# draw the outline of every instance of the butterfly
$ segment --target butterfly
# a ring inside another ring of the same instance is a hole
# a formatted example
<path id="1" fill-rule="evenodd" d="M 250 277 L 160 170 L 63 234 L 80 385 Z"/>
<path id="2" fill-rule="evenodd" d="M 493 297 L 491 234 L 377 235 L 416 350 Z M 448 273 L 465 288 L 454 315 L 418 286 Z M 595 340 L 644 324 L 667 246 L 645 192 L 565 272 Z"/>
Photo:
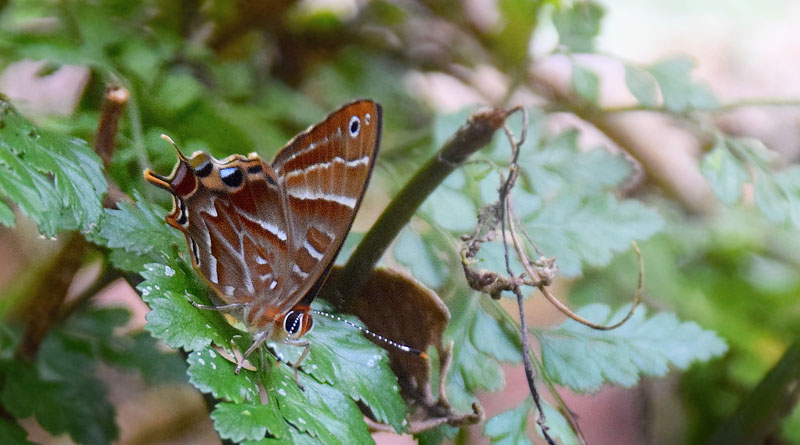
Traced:
<path id="1" fill-rule="evenodd" d="M 177 147 L 178 161 L 170 176 L 161 176 L 148 169 L 143 174 L 147 181 L 170 192 L 173 198 L 173 208 L 166 218 L 167 223 L 185 234 L 194 267 L 212 289 L 222 304 L 213 306 L 193 304 L 197 307 L 231 313 L 244 322 L 253 337 L 253 342 L 238 361 L 235 373 L 239 372 L 245 359 L 264 342 L 280 342 L 305 347 L 293 366 L 297 381 L 297 368 L 309 351 L 309 342 L 302 338 L 313 326 L 310 305 L 324 283 L 347 235 L 361 203 L 374 166 L 380 142 L 382 118 L 380 105 L 370 100 L 358 100 L 343 106 L 292 139 L 277 153 L 272 163 L 267 163 L 254 153 L 247 156 L 235 155 L 219 160 L 200 150 L 186 158 Z"/>

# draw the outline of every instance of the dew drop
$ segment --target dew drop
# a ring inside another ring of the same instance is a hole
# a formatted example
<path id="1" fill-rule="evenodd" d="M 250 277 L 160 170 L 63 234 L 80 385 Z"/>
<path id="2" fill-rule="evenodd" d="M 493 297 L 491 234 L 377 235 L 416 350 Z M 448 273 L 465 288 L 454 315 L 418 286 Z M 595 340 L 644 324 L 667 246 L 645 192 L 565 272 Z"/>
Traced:
<path id="1" fill-rule="evenodd" d="M 277 392 L 282 396 L 286 397 L 285 396 L 287 395 L 286 391 L 282 388 L 279 388 Z"/>
<path id="2" fill-rule="evenodd" d="M 306 421 L 302 418 L 298 417 L 297 419 L 299 423 L 304 424 L 306 424 Z"/>
<path id="3" fill-rule="evenodd" d="M 216 367 L 215 363 L 211 362 L 213 363 L 210 363 L 211 366 L 213 370 L 216 370 L 217 367 Z"/>
<path id="4" fill-rule="evenodd" d="M 206 364 L 205 360 L 203 360 L 202 358 L 197 361 L 201 364 L 199 365 L 204 365 Z"/>
<path id="5" fill-rule="evenodd" d="M 248 410 L 244 410 L 243 409 L 242 414 L 248 416 L 252 416 L 252 413 Z"/>
<path id="6" fill-rule="evenodd" d="M 170 277 L 175 275 L 175 270 L 172 268 L 168 266 L 166 266 L 165 271 L 165 275 Z"/>
<path id="7" fill-rule="evenodd" d="M 215 351 L 211 350 L 210 349 L 209 354 L 212 359 L 215 358 L 216 358 L 216 354 Z M 206 325 L 206 326 L 210 328 L 210 326 Z"/>

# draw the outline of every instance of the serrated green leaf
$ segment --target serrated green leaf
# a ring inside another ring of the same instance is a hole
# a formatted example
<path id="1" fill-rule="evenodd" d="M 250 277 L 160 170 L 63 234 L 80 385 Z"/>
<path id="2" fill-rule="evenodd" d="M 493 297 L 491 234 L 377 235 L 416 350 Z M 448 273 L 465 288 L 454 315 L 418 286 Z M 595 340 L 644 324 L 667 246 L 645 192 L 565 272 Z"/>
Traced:
<path id="1" fill-rule="evenodd" d="M 616 156 L 601 148 L 584 151 L 579 150 L 577 143 L 579 133 L 573 129 L 560 133 L 551 139 L 539 150 L 522 151 L 519 161 L 522 173 L 532 189 L 540 199 L 549 200 L 566 187 L 578 191 L 585 190 L 594 191 L 618 185 L 630 175 L 631 169 L 630 163 L 621 156 Z M 518 201 L 531 201 L 527 197 Z"/>
<path id="2" fill-rule="evenodd" d="M 572 68 L 571 85 L 573 89 L 581 99 L 593 105 L 597 105 L 599 94 L 599 78 L 594 72 L 576 63 L 572 63 Z"/>
<path id="3" fill-rule="evenodd" d="M 3 439 L 5 444 L 10 445 L 33 445 L 33 442 L 27 441 L 28 434 L 24 429 L 14 422 L 4 419 L 0 419 L 0 435 Z"/>
<path id="4" fill-rule="evenodd" d="M 518 334 L 509 332 L 503 328 L 498 320 L 482 310 L 477 310 L 470 337 L 477 350 L 493 357 L 499 361 L 509 363 L 520 363 L 522 360 L 521 349 Z"/>
<path id="5" fill-rule="evenodd" d="M 352 400 L 363 403 L 369 408 L 376 420 L 392 426 L 398 433 L 406 430 L 407 407 L 400 394 L 397 378 L 390 368 L 387 351 L 375 345 L 354 329 L 339 321 L 317 316 L 315 320 L 315 328 L 308 335 L 311 346 L 310 354 L 302 364 L 302 369 L 322 383 L 331 383 L 346 393 Z M 341 316 L 352 324 L 361 325 L 355 318 Z"/>
<path id="6" fill-rule="evenodd" d="M 710 152 L 704 156 L 701 166 L 702 171 L 710 183 L 713 191 L 724 203 L 732 203 L 738 200 L 741 196 L 744 182 L 750 177 L 744 165 L 728 150 L 723 139 L 719 138 Z"/>
<path id="7" fill-rule="evenodd" d="M 218 402 L 211 414 L 215 428 L 223 439 L 229 439 L 235 442 L 240 442 L 244 440 L 258 440 L 264 438 L 267 432 L 276 439 L 282 439 L 287 437 L 289 427 L 283 419 L 274 404 L 249 403 L 239 404 L 224 402 Z"/>
<path id="8" fill-rule="evenodd" d="M 374 443 L 363 420 L 363 416 L 353 401 L 333 387 L 320 383 L 304 374 L 300 374 L 300 380 L 306 391 L 300 391 L 291 375 L 289 367 L 281 366 L 272 369 L 266 378 L 269 384 L 268 396 L 271 403 L 276 401 L 283 418 L 298 430 L 314 437 L 324 444 Z"/>
<path id="9" fill-rule="evenodd" d="M 484 435 L 489 437 L 492 444 L 507 445 L 529 445 L 533 443 L 528 439 L 526 432 L 529 416 L 529 412 L 533 405 L 531 399 L 527 398 L 515 408 L 497 415 L 486 422 L 484 429 Z"/>
<path id="10" fill-rule="evenodd" d="M 647 68 L 648 72 L 656 79 L 662 95 L 665 107 L 671 112 L 682 112 L 692 109 L 701 109 L 715 107 L 718 103 L 706 86 L 696 83 L 691 78 L 691 71 L 694 66 L 694 62 L 685 56 L 679 56 L 660 61 Z"/>
<path id="11" fill-rule="evenodd" d="M 555 11 L 553 15 L 553 21 L 559 36 L 559 43 L 573 52 L 592 52 L 594 49 L 594 40 L 600 30 L 600 24 L 605 12 L 604 8 L 600 5 L 591 1 L 583 1 L 581 2 L 576 2 L 568 6 L 564 5 Z"/>
<path id="12" fill-rule="evenodd" d="M 655 79 L 648 71 L 626 64 L 625 67 L 625 79 L 626 85 L 629 90 L 641 105 L 648 107 L 654 107 L 658 104 L 659 92 L 658 84 Z"/>
<path id="13" fill-rule="evenodd" d="M 234 373 L 235 365 L 210 348 L 195 351 L 188 355 L 187 361 L 189 365 L 188 373 L 190 382 L 204 393 L 210 393 L 216 398 L 231 401 L 239 404 L 247 402 L 259 402 L 259 392 L 256 382 L 256 373 L 245 369 L 240 370 L 238 375 Z"/>
<path id="14" fill-rule="evenodd" d="M 134 192 L 135 206 L 127 203 L 120 203 L 118 209 L 106 209 L 99 223 L 99 232 L 92 238 L 97 243 L 113 249 L 115 254 L 112 258 L 116 267 L 133 272 L 140 272 L 146 263 L 159 262 L 176 264 L 175 252 L 185 252 L 186 244 L 180 232 L 173 229 L 164 222 L 165 211 L 157 206 L 146 202 L 138 192 Z"/>
<path id="15" fill-rule="evenodd" d="M 669 370 L 669 365 L 685 370 L 692 362 L 706 360 L 723 354 L 727 349 L 725 342 L 712 331 L 704 330 L 693 322 L 680 322 L 673 313 L 660 313 L 648 318 L 644 307 L 638 307 L 631 318 L 619 328 L 609 331 L 597 331 L 571 320 L 554 329 L 546 329 L 534 331 L 542 347 L 542 359 L 545 375 L 554 382 L 568 387 L 577 392 L 595 392 L 604 384 L 609 384 L 630 387 L 637 383 L 641 375 L 654 376 L 664 376 Z M 593 304 L 580 309 L 577 314 L 596 323 L 609 324 L 621 319 L 629 308 L 624 307 L 613 313 L 607 305 Z"/>
<path id="16" fill-rule="evenodd" d="M 79 229 L 88 232 L 93 230 L 102 212 L 102 197 L 107 188 L 100 160 L 84 141 L 38 129 L 16 111 L 5 96 L 0 96 L 0 174 L 0 195 L 14 202 L 27 215 L 36 222 L 42 235 L 52 236 L 61 231 Z"/>
<path id="17" fill-rule="evenodd" d="M 492 321 L 483 319 L 483 323 L 476 322 L 482 311 L 478 302 L 481 295 L 475 293 L 459 296 L 451 305 L 451 321 L 445 332 L 445 339 L 454 343 L 450 373 L 447 380 L 448 396 L 452 405 L 460 410 L 469 410 L 475 393 L 480 390 L 497 391 L 505 385 L 505 376 L 494 355 L 485 353 L 478 349 L 472 340 L 486 333 L 484 323 Z"/>
<path id="18" fill-rule="evenodd" d="M 663 219 L 654 211 L 633 200 L 618 201 L 609 194 L 603 194 L 580 197 L 572 193 L 563 193 L 533 215 L 522 222 L 545 256 L 555 256 L 561 273 L 568 276 L 574 276 L 580 273 L 582 263 L 598 266 L 606 265 L 612 258 L 612 254 L 629 248 L 631 241 L 646 239 L 663 228 Z"/>
<path id="19" fill-rule="evenodd" d="M 188 351 L 192 351 L 205 348 L 212 342 L 221 347 L 229 347 L 226 337 L 220 333 L 226 332 L 232 335 L 233 329 L 217 312 L 197 309 L 186 300 L 189 296 L 194 301 L 206 301 L 197 297 L 204 294 L 204 290 L 198 286 L 194 277 L 190 277 L 183 268 L 174 268 L 160 264 L 147 264 L 142 274 L 144 281 L 137 286 L 145 302 L 150 306 L 151 310 L 146 316 L 147 322 L 145 329 L 171 347 L 176 348 L 182 347 Z"/>

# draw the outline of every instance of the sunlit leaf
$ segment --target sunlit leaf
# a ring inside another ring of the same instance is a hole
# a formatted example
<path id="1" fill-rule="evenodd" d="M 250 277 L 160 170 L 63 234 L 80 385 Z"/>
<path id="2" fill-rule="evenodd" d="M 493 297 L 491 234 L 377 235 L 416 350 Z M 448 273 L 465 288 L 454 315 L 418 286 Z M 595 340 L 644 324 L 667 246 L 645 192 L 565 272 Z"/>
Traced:
<path id="1" fill-rule="evenodd" d="M 708 179 L 715 194 L 725 203 L 732 203 L 738 200 L 742 193 L 743 183 L 749 179 L 749 175 L 744 166 L 728 149 L 725 144 L 724 140 L 718 139 L 709 153 L 704 156 L 702 163 L 702 171 Z"/>
<path id="2" fill-rule="evenodd" d="M 564 5 L 555 11 L 553 18 L 553 22 L 558 32 L 560 44 L 574 52 L 591 52 L 594 48 L 594 41 L 600 30 L 600 23 L 605 13 L 604 8 L 597 3 L 590 1 L 582 1 L 580 2 L 575 2 L 568 6 Z"/>
<path id="3" fill-rule="evenodd" d="M 577 392 L 596 392 L 604 383 L 628 387 L 635 385 L 642 376 L 664 376 L 669 370 L 669 365 L 684 370 L 695 361 L 705 361 L 723 354 L 727 349 L 726 343 L 712 331 L 705 330 L 693 322 L 682 322 L 672 313 L 660 313 L 647 317 L 645 309 L 640 306 L 629 320 L 619 328 L 609 331 L 597 331 L 571 320 L 554 329 L 545 329 L 534 331 L 541 344 L 544 370 L 548 378 Z M 603 324 L 613 323 L 622 318 L 629 308 L 623 307 L 613 313 L 607 305 L 593 304 L 578 310 L 579 315 L 596 323 Z"/>
<path id="4" fill-rule="evenodd" d="M 658 104 L 659 92 L 658 84 L 653 76 L 645 70 L 625 64 L 625 82 L 629 90 L 641 105 L 649 107 L 654 107 Z"/>
<path id="5" fill-rule="evenodd" d="M 580 197 L 570 193 L 564 193 L 522 222 L 545 255 L 556 257 L 560 272 L 568 276 L 574 276 L 580 273 L 582 263 L 597 266 L 605 265 L 610 261 L 614 252 L 619 252 L 629 248 L 631 241 L 646 239 L 663 228 L 664 221 L 657 213 L 634 200 L 618 201 L 610 195 L 592 195 Z"/>
<path id="6" fill-rule="evenodd" d="M 599 77 L 592 71 L 576 63 L 572 63 L 572 73 L 571 82 L 572 88 L 580 98 L 592 105 L 597 105 L 599 93 Z"/>
<path id="7" fill-rule="evenodd" d="M 39 226 L 39 231 L 48 236 L 53 236 L 59 231 L 79 229 L 88 232 L 94 229 L 102 212 L 101 199 L 107 188 L 100 160 L 84 141 L 37 128 L 15 110 L 6 97 L 0 95 L 0 196 L 12 201 Z M 9 222 L 9 212 L 3 211 L 3 222 Z"/>

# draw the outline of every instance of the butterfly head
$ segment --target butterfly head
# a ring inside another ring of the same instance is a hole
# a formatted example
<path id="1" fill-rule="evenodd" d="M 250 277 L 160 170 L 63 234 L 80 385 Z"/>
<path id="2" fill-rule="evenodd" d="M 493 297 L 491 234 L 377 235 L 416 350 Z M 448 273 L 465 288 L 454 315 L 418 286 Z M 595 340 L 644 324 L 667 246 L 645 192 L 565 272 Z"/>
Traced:
<path id="1" fill-rule="evenodd" d="M 313 326 L 313 318 L 307 309 L 299 309 L 295 308 L 285 313 L 276 320 L 276 324 L 280 326 L 283 334 L 287 339 L 298 339 L 300 338 L 310 331 Z"/>

